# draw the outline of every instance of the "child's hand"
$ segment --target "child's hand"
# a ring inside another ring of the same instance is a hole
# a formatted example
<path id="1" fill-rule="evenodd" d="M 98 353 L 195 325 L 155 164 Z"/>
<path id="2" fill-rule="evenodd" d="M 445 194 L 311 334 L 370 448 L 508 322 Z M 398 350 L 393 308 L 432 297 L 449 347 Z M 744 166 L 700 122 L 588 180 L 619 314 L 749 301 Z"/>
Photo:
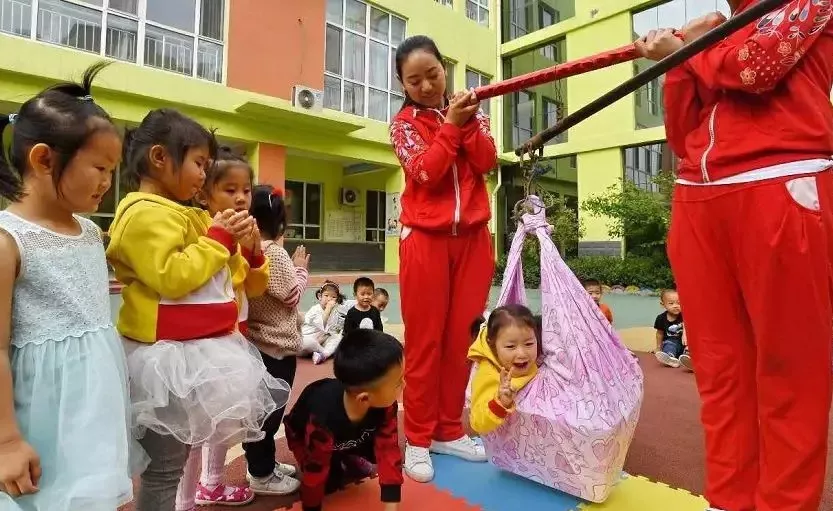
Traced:
<path id="1" fill-rule="evenodd" d="M 235 213 L 229 218 L 227 229 L 234 239 L 239 242 L 251 234 L 252 229 L 255 225 L 254 219 L 249 215 L 248 211 L 240 211 Z"/>
<path id="2" fill-rule="evenodd" d="M 308 269 L 310 257 L 310 255 L 306 253 L 306 249 L 302 244 L 296 248 L 292 257 L 293 264 L 297 267 Z"/>
<path id="3" fill-rule="evenodd" d="M 511 386 L 511 380 L 512 376 L 510 371 L 502 367 L 500 374 L 500 380 L 497 397 L 499 402 L 504 408 L 509 409 L 514 405 L 515 393 Z"/>
<path id="4" fill-rule="evenodd" d="M 17 439 L 0 444 L 0 491 L 6 492 L 12 497 L 36 493 L 41 475 L 40 458 L 31 446 L 22 439 Z"/>
<path id="5" fill-rule="evenodd" d="M 329 299 L 326 304 L 325 307 L 326 310 L 332 310 L 337 304 L 335 300 L 336 299 Z"/>
<path id="6" fill-rule="evenodd" d="M 244 237 L 241 241 L 241 245 L 250 251 L 253 255 L 258 256 L 261 254 L 261 238 L 259 230 L 255 223 L 248 235 Z"/>

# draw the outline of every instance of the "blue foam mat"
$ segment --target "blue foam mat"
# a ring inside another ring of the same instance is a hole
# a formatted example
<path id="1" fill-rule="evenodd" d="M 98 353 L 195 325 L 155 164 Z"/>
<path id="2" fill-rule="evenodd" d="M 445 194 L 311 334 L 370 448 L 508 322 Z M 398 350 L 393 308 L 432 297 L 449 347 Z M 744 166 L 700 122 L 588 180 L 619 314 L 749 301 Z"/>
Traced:
<path id="1" fill-rule="evenodd" d="M 549 511 L 574 511 L 584 501 L 532 481 L 501 470 L 489 463 L 471 463 L 452 456 L 432 455 L 435 472 L 434 485 L 471 504 L 482 507 L 484 511 L 532 511 L 538 509 Z"/>

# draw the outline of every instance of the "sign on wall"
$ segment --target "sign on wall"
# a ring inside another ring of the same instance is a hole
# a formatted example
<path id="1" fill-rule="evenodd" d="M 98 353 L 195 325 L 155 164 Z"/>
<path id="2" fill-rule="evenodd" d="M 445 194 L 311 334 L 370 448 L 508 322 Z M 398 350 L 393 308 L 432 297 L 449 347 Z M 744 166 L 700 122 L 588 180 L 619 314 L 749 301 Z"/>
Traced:
<path id="1" fill-rule="evenodd" d="M 332 210 L 327 213 L 326 224 L 327 233 L 326 240 L 329 241 L 354 242 L 363 241 L 364 229 L 363 224 L 364 218 L 362 213 L 351 210 Z"/>
<path id="2" fill-rule="evenodd" d="M 400 224 L 399 220 L 401 211 L 400 199 L 402 194 L 398 193 L 389 193 L 385 195 L 387 196 L 385 223 L 386 237 L 395 237 L 400 235 Z"/>

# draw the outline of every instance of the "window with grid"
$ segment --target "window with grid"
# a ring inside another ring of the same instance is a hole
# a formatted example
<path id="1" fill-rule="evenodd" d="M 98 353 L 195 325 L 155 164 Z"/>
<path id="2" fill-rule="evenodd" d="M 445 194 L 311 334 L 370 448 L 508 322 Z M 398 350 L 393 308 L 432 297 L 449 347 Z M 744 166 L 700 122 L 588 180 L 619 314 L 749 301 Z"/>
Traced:
<path id="1" fill-rule="evenodd" d="M 727 16 L 731 15 L 727 0 L 670 0 L 632 14 L 633 40 L 659 28 L 681 28 L 688 22 L 711 12 L 719 11 Z M 664 76 L 650 82 L 635 92 L 635 111 L 636 123 L 638 127 L 655 127 L 663 125 L 664 110 L 662 105 L 661 92 L 664 82 Z M 634 62 L 634 75 L 654 65 L 654 63 L 646 59 L 639 59 Z"/>
<path id="2" fill-rule="evenodd" d="M 382 191 L 368 190 L 366 193 L 366 242 L 384 243 L 386 230 L 386 211 L 387 199 L 386 192 Z"/>
<path id="3" fill-rule="evenodd" d="M 676 171 L 676 158 L 670 150 L 669 146 L 664 142 L 656 143 L 624 148 L 624 177 L 641 189 L 654 192 L 659 192 L 659 185 L 653 181 L 663 170 Z"/>
<path id="4" fill-rule="evenodd" d="M 455 69 L 455 64 L 450 61 L 444 60 L 443 63 L 444 69 L 446 73 L 446 95 L 450 97 L 455 93 L 454 81 Z"/>
<path id="5" fill-rule="evenodd" d="M 325 107 L 381 121 L 389 121 L 399 110 L 404 100 L 404 94 L 395 72 L 395 49 L 405 38 L 406 24 L 404 19 L 359 0 L 327 0 L 326 19 L 324 101 Z"/>
<path id="6" fill-rule="evenodd" d="M 466 69 L 466 89 L 481 87 L 489 84 L 491 79 L 487 76 L 470 69 Z M 490 115 L 490 100 L 481 102 L 481 108 L 486 115 Z"/>
<path id="7" fill-rule="evenodd" d="M 438 3 L 447 7 L 453 8 L 453 0 L 434 0 Z"/>
<path id="8" fill-rule="evenodd" d="M 74 0 L 0 0 L 0 32 L 16 35 L 96 54 L 118 60 L 130 62 L 217 82 L 223 81 L 224 30 L 225 0 Z"/>
<path id="9" fill-rule="evenodd" d="M 502 12 L 502 42 L 506 42 L 553 25 L 575 16 L 575 0 L 502 0 L 499 4 Z"/>
<path id="10" fill-rule="evenodd" d="M 484 26 L 489 26 L 489 0 L 467 0 L 466 5 L 466 13 L 468 18 Z"/>
<path id="11" fill-rule="evenodd" d="M 286 180 L 285 184 L 287 212 L 287 227 L 285 237 L 289 239 L 297 239 L 316 240 L 321 239 L 322 211 L 322 184 Z"/>

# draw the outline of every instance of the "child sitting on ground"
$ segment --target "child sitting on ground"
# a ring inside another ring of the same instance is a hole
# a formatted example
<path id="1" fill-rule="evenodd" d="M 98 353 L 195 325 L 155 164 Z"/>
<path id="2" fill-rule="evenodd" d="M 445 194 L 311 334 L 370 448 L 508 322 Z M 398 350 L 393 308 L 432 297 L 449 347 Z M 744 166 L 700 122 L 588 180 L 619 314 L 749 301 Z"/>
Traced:
<path id="1" fill-rule="evenodd" d="M 346 335 L 355 330 L 360 329 L 374 329 L 379 331 L 383 331 L 383 326 L 379 309 L 373 305 L 375 290 L 375 285 L 372 279 L 365 277 L 359 277 L 354 283 L 353 289 L 356 301 L 354 305 L 347 311 L 344 323 L 343 334 Z"/>
<path id="2" fill-rule="evenodd" d="M 348 482 L 373 475 L 373 464 L 377 465 L 382 500 L 386 511 L 398 510 L 403 481 L 402 468 L 402 453 L 399 446 L 397 419 L 398 408 L 397 401 L 403 386 L 403 347 L 394 337 L 374 330 L 357 329 L 344 337 L 334 357 L 334 379 L 323 379 L 312 383 L 305 388 L 285 421 L 287 443 L 302 470 L 301 502 L 304 510 L 320 510 L 324 495 L 338 490 Z"/>
<path id="3" fill-rule="evenodd" d="M 536 360 L 539 353 L 539 323 L 528 308 L 520 305 L 506 305 L 495 309 L 489 315 L 485 328 L 480 328 L 476 333 L 474 323 L 471 330 L 478 335 L 468 352 L 469 359 L 478 364 L 473 376 L 470 421 L 471 428 L 480 435 L 486 434 L 500 427 L 508 415 L 514 411 L 516 393 L 529 383 L 537 373 L 538 368 Z"/>
<path id="4" fill-rule="evenodd" d="M 582 282 L 583 286 L 590 296 L 598 306 L 603 314 L 612 325 L 613 323 L 613 316 L 612 311 L 609 306 L 601 302 L 603 291 L 600 281 L 593 279 L 587 279 Z"/>
<path id="5" fill-rule="evenodd" d="M 384 312 L 388 305 L 390 300 L 388 291 L 383 288 L 375 288 L 373 299 L 373 306 L 377 308 L 380 313 Z M 383 323 L 385 322 L 385 318 L 383 318 Z"/>
<path id="6" fill-rule="evenodd" d="M 326 281 L 316 293 L 317 304 L 313 305 L 305 315 L 302 331 L 303 341 L 302 354 L 312 354 L 313 364 L 320 364 L 333 355 L 341 340 L 341 328 L 338 307 L 343 301 L 338 285 L 330 281 Z"/>
<path id="7" fill-rule="evenodd" d="M 665 310 L 657 316 L 654 326 L 656 333 L 656 347 L 655 356 L 660 363 L 670 367 L 677 368 L 681 366 L 693 371 L 691 360 L 685 345 L 683 318 L 678 293 L 673 289 L 663 289 L 660 296 L 660 303 Z"/>

